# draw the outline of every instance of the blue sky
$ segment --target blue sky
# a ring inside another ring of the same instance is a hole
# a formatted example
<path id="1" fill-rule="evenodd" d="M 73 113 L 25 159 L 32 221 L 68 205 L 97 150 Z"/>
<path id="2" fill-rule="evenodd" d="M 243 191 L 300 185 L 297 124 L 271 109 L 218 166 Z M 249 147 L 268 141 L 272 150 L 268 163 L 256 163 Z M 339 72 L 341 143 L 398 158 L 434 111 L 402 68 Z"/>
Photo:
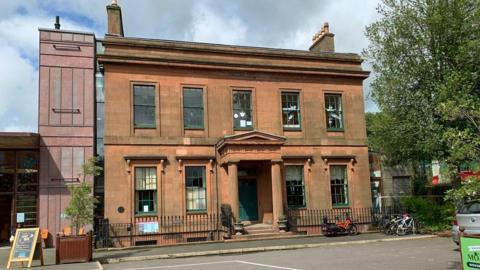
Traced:
<path id="1" fill-rule="evenodd" d="M 335 35 L 336 51 L 360 53 L 369 44 L 364 35 L 365 26 L 378 19 L 376 10 L 379 0 L 240 0 L 117 0 L 123 11 L 125 35 L 129 36 L 230 44 L 307 50 L 311 42 L 311 37 L 328 20 L 330 29 Z M 1 0 L 0 5 L 0 131 L 14 131 L 37 132 L 38 88 L 38 28 L 53 28 L 55 15 L 60 15 L 62 29 L 95 32 L 97 37 L 103 37 L 106 29 L 106 6 L 111 0 L 31 0 L 13 1 Z M 367 98 L 371 79 L 367 79 L 364 84 L 366 95 L 366 111 L 377 111 L 375 104 Z"/>

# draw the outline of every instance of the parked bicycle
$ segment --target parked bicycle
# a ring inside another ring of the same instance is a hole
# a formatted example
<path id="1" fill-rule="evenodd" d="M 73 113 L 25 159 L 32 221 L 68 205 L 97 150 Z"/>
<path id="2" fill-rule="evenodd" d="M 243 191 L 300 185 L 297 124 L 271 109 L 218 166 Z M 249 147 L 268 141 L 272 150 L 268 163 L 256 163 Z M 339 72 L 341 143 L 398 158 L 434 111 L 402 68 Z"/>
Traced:
<path id="1" fill-rule="evenodd" d="M 413 217 L 406 213 L 402 215 L 394 216 L 388 219 L 386 215 L 382 220 L 382 222 L 379 227 L 381 228 L 386 235 L 397 235 L 402 236 L 411 233 L 415 233 L 418 227 Z"/>
<path id="2" fill-rule="evenodd" d="M 400 236 L 402 236 L 411 233 L 415 233 L 416 227 L 414 218 L 408 214 L 404 214 L 402 218 L 398 223 L 396 227 L 396 234 Z"/>

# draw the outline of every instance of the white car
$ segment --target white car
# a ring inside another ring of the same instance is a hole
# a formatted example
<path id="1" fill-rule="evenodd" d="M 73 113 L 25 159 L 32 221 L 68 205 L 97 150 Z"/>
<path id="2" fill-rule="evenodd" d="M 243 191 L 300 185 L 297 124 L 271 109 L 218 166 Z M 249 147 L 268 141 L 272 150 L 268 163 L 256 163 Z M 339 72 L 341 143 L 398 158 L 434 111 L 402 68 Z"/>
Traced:
<path id="1" fill-rule="evenodd" d="M 462 227 L 465 229 L 464 234 L 480 234 L 480 201 L 471 201 L 473 202 L 464 203 L 458 210 L 456 214 L 456 218 L 454 221 L 452 228 L 452 238 L 455 243 L 459 244 L 459 228 Z"/>

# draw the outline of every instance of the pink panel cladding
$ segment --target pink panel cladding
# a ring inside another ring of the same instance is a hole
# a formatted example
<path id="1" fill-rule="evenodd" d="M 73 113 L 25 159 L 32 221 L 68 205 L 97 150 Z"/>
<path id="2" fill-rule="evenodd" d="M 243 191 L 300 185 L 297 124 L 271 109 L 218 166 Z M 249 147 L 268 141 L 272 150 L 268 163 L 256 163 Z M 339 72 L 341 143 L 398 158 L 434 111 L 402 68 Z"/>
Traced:
<path id="1" fill-rule="evenodd" d="M 48 229 L 52 236 L 66 226 L 70 225 L 64 214 L 64 209 L 68 204 L 71 196 L 65 183 L 77 177 L 84 161 L 93 155 L 94 139 L 94 73 L 95 61 L 94 57 L 95 45 L 94 35 L 85 33 L 59 30 L 50 30 L 40 29 L 39 89 L 39 133 L 41 137 L 40 152 L 40 185 L 39 204 L 40 227 Z"/>

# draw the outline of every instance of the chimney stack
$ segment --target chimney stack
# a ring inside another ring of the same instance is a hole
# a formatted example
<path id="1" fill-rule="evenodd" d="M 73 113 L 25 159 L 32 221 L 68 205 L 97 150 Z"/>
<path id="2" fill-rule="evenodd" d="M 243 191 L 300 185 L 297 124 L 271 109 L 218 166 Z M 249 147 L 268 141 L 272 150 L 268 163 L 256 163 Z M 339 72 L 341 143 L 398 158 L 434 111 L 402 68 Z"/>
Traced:
<path id="1" fill-rule="evenodd" d="M 313 52 L 334 52 L 334 34 L 329 31 L 329 26 L 328 22 L 326 22 L 320 31 L 315 34 L 312 39 L 313 43 L 310 47 L 309 50 Z"/>
<path id="2" fill-rule="evenodd" d="M 107 35 L 124 37 L 124 35 L 122 17 L 121 9 L 117 2 L 117 0 L 112 0 L 112 3 L 105 8 L 107 8 L 108 24 L 108 30 Z"/>
<path id="3" fill-rule="evenodd" d="M 61 25 L 60 24 L 60 17 L 58 16 L 57 15 L 55 19 L 55 23 L 54 25 L 55 29 L 59 30 Z"/>

